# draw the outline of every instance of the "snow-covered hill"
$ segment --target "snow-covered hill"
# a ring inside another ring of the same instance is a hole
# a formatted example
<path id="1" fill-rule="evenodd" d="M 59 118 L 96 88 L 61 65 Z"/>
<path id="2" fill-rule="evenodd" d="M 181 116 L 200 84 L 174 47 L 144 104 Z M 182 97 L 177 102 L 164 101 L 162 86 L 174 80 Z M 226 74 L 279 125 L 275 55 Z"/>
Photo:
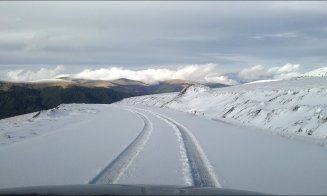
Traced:
<path id="1" fill-rule="evenodd" d="M 128 104 L 138 104 L 165 107 L 195 114 L 207 116 L 214 119 L 220 119 L 237 122 L 244 124 L 271 130 L 280 134 L 308 136 L 327 139 L 327 77 L 314 77 L 307 78 L 275 81 L 260 83 L 253 83 L 217 89 L 211 89 L 207 87 L 197 85 L 189 87 L 182 95 L 170 94 L 163 94 L 135 97 L 123 100 L 122 102 Z"/>
<path id="2" fill-rule="evenodd" d="M 120 102 L 123 103 L 134 105 L 143 105 L 160 107 L 164 104 L 165 104 L 174 99 L 178 94 L 179 93 L 159 93 L 161 94 L 156 94 L 144 96 L 140 96 L 132 97 L 128 99 L 124 99 L 124 100 Z"/>
<path id="3" fill-rule="evenodd" d="M 319 68 L 306 73 L 301 76 L 305 77 L 323 77 L 327 76 L 327 66 L 321 68 Z"/>

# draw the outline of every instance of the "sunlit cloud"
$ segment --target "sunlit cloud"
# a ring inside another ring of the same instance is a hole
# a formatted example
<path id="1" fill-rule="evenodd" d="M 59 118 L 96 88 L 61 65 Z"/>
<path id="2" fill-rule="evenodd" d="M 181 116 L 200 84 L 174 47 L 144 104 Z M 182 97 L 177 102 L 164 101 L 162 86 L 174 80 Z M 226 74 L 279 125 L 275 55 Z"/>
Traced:
<path id="1" fill-rule="evenodd" d="M 77 70 L 69 73 L 63 65 L 59 65 L 53 68 L 43 67 L 37 70 L 30 70 L 18 69 L 6 71 L 4 80 L 21 82 L 26 81 L 35 81 L 47 79 L 65 78 L 95 80 L 114 80 L 123 78 L 133 80 L 140 81 L 149 84 L 153 84 L 162 81 L 178 79 L 203 83 L 219 83 L 231 85 L 261 80 L 280 79 L 286 79 L 306 75 L 300 72 L 300 64 L 286 64 L 282 66 L 268 67 L 261 65 L 257 65 L 243 69 L 233 74 L 220 72 L 216 64 L 208 63 L 210 64 L 196 64 L 181 66 L 174 68 L 154 68 L 134 70 L 122 67 L 113 66 L 102 68 Z M 325 70 L 327 68 L 325 67 L 319 69 Z M 316 72 L 318 70 L 312 70 Z"/>
<path id="2" fill-rule="evenodd" d="M 180 79 L 201 82 L 217 82 L 227 84 L 234 84 L 237 82 L 230 79 L 217 71 L 215 64 L 206 64 L 202 65 L 194 64 L 180 67 L 176 69 L 151 69 L 135 70 L 125 69 L 121 67 L 113 67 L 97 69 L 92 70 L 90 69 L 83 70 L 82 72 L 72 75 L 72 77 L 78 78 L 89 79 L 112 80 L 122 78 L 141 81 L 147 83 L 154 83 L 160 81 L 175 79 Z"/>
<path id="3" fill-rule="evenodd" d="M 113 80 L 123 78 L 140 81 L 144 82 L 149 84 L 167 80 L 178 79 L 200 82 L 213 82 L 227 84 L 236 84 L 237 82 L 220 73 L 217 69 L 217 66 L 214 64 L 204 64 L 202 65 L 196 64 L 179 67 L 175 69 L 161 68 L 151 68 L 147 69 L 135 70 L 128 69 L 121 67 L 111 67 L 95 69 L 85 69 L 79 72 L 70 74 L 64 73 L 64 65 L 59 65 L 52 69 L 50 68 L 41 68 L 35 71 L 19 69 L 8 71 L 6 75 L 8 77 L 5 79 L 12 81 L 33 81 L 45 79 L 49 79 L 58 78 L 63 76 L 73 78 L 85 79 L 94 80 Z"/>
<path id="4" fill-rule="evenodd" d="M 265 68 L 265 67 L 261 65 L 257 65 L 250 68 L 242 69 L 238 74 L 238 76 L 242 79 L 246 81 L 252 81 L 266 79 L 282 79 L 294 77 L 301 75 L 298 71 L 299 71 L 300 65 L 298 64 L 286 64 L 286 65 L 278 67 L 279 66 L 269 68 Z"/>

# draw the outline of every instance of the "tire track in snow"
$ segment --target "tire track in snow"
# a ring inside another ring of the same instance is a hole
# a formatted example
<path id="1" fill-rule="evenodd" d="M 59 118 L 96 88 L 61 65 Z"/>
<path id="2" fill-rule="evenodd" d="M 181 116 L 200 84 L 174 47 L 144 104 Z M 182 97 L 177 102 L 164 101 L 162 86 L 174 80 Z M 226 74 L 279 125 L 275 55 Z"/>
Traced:
<path id="1" fill-rule="evenodd" d="M 216 176 L 214 172 L 211 167 L 211 165 L 201 147 L 193 134 L 185 127 L 179 123 L 168 117 L 149 111 L 149 112 L 153 113 L 160 118 L 164 120 L 174 127 L 180 134 L 183 142 L 187 157 L 189 166 L 188 167 L 190 170 L 192 181 L 193 186 L 208 187 L 217 187 L 221 188 L 222 187 L 218 181 Z"/>
<path id="2" fill-rule="evenodd" d="M 132 110 L 128 110 L 135 113 L 143 120 L 144 125 L 142 130 L 132 142 L 113 160 L 97 175 L 91 180 L 90 179 L 89 184 L 109 184 L 116 183 L 131 164 L 133 161 L 141 151 L 148 140 L 152 132 L 152 126 L 153 128 L 151 121 L 143 114 Z"/>
<path id="3" fill-rule="evenodd" d="M 163 120 L 169 124 L 175 129 L 177 133 L 177 137 L 182 149 L 180 149 L 182 158 L 184 161 L 186 155 L 187 164 L 183 163 L 183 169 L 188 170 L 188 172 L 184 172 L 185 178 L 186 183 L 194 186 L 205 187 L 214 187 L 223 188 L 219 182 L 211 165 L 202 148 L 193 134 L 185 127 L 181 124 L 170 118 L 164 115 L 154 112 L 150 110 L 139 108 L 131 106 L 123 106 L 135 110 L 148 112 L 154 115 Z"/>

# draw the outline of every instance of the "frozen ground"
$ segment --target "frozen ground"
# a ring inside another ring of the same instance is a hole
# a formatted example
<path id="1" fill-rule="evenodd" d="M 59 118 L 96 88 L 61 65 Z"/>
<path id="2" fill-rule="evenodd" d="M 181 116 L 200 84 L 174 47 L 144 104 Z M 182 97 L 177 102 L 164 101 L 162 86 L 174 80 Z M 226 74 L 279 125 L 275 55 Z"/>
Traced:
<path id="1" fill-rule="evenodd" d="M 0 149 L 0 188 L 9 187 L 39 185 L 77 184 L 96 183 L 149 184 L 210 186 L 240 189 L 279 194 L 327 194 L 327 169 L 326 171 L 327 157 L 326 148 L 323 142 L 318 143 L 299 140 L 293 140 L 277 135 L 268 134 L 258 129 L 232 125 L 218 120 L 214 121 L 205 116 L 181 112 L 165 108 L 118 104 L 104 105 L 70 104 L 72 105 L 62 105 L 57 109 L 41 113 L 36 118 L 32 118 L 33 114 L 0 120 L 2 131 L 16 137 L 2 137 Z"/>
<path id="2" fill-rule="evenodd" d="M 253 126 L 269 130 L 275 133 L 292 137 L 303 136 L 309 138 L 327 139 L 327 77 L 312 77 L 310 78 L 301 78 L 286 80 L 258 82 L 216 89 L 212 89 L 202 86 L 191 86 L 181 96 L 175 93 L 143 96 L 126 99 L 121 102 L 126 104 L 155 106 L 168 108 L 209 117 L 215 119 L 234 122 L 246 125 Z"/>

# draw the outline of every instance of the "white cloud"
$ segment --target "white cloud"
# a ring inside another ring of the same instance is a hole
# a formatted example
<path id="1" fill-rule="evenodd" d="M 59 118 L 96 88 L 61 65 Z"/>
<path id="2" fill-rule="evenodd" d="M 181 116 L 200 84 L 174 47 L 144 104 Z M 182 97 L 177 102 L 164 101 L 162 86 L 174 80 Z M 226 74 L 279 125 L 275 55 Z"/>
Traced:
<path id="1" fill-rule="evenodd" d="M 297 33 L 293 32 L 284 32 L 282 33 L 268 34 L 264 34 L 252 36 L 249 38 L 257 39 L 272 38 L 295 38 L 299 35 Z"/>
<path id="2" fill-rule="evenodd" d="M 265 68 L 264 66 L 260 65 L 253 66 L 253 67 L 241 70 L 238 75 L 241 79 L 248 81 L 252 81 L 266 79 L 280 79 L 293 77 L 301 75 L 298 72 L 300 65 L 298 64 L 286 64 L 286 65 L 278 67 Z"/>
<path id="3" fill-rule="evenodd" d="M 173 79 L 181 79 L 202 82 L 218 82 L 226 84 L 235 84 L 236 82 L 219 73 L 216 69 L 216 64 L 209 64 L 199 65 L 195 64 L 193 65 L 189 65 L 177 68 L 178 69 L 146 69 L 137 71 L 133 70 L 125 69 L 121 67 L 113 67 L 97 69 L 93 70 L 87 69 L 72 76 L 78 78 L 90 79 L 111 80 L 122 78 L 141 81 L 147 83 L 154 83 L 160 81 L 168 80 Z"/>
<path id="4" fill-rule="evenodd" d="M 59 65 L 52 69 L 44 68 L 42 68 L 36 71 L 32 71 L 30 70 L 26 71 L 22 69 L 20 69 L 9 71 L 7 73 L 7 79 L 11 81 L 33 81 L 38 80 L 55 78 L 56 76 L 64 70 L 64 66 L 63 65 Z"/>
<path id="5" fill-rule="evenodd" d="M 298 71 L 300 66 L 299 64 L 287 64 L 281 67 L 273 67 L 268 69 L 267 72 L 268 74 L 273 75 L 276 79 L 276 77 L 281 78 L 283 78 L 294 75 L 295 74 L 300 74 L 296 71 Z"/>
<path id="6" fill-rule="evenodd" d="M 247 80 L 255 80 L 261 77 L 263 76 L 261 75 L 265 75 L 265 68 L 261 65 L 257 65 L 250 68 L 247 68 L 240 71 L 239 74 L 238 74 L 240 78 Z"/>
<path id="7" fill-rule="evenodd" d="M 64 70 L 64 66 L 60 65 L 52 69 L 46 68 L 42 68 L 36 71 L 27 70 L 19 69 L 8 71 L 6 74 L 6 78 L 11 81 L 31 81 L 56 78 L 62 76 L 68 76 L 74 78 L 97 80 L 113 80 L 123 78 L 140 81 L 147 83 L 155 83 L 159 81 L 169 80 L 174 79 L 180 79 L 201 82 L 214 82 L 226 84 L 236 84 L 236 81 L 232 80 L 218 72 L 215 64 L 204 64 L 202 65 L 196 64 L 179 67 L 175 69 L 170 69 L 166 68 L 135 70 L 127 69 L 120 67 L 113 67 L 94 69 L 86 69 L 80 72 L 73 74 L 68 74 L 61 72 Z"/>

